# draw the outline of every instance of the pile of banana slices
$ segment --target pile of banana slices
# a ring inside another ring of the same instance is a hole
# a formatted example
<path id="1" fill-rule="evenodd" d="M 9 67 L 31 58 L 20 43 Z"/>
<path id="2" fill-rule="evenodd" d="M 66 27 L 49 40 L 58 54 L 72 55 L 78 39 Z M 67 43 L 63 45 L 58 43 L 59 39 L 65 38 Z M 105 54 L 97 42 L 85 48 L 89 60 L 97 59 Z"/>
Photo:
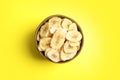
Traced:
<path id="1" fill-rule="evenodd" d="M 54 62 L 58 62 L 65 61 L 72 59 L 77 53 L 77 52 L 80 48 L 81 41 L 82 37 L 82 34 L 78 30 L 77 26 L 78 27 L 76 23 L 67 18 L 63 18 L 55 16 L 51 18 L 41 26 L 39 31 L 37 33 L 37 39 L 38 43 L 37 47 L 40 52 L 45 52 L 42 54 L 50 60 Z"/>

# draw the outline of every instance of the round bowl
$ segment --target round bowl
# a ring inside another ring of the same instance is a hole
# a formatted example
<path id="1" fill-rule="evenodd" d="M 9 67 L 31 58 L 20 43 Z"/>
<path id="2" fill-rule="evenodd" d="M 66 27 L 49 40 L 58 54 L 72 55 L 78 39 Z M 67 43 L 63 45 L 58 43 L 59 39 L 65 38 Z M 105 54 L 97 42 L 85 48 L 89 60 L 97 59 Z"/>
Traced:
<path id="1" fill-rule="evenodd" d="M 45 58 L 51 62 L 56 63 L 64 63 L 68 62 L 72 60 L 80 54 L 80 52 L 82 49 L 84 41 L 84 38 L 82 30 L 80 26 L 81 25 L 77 25 L 79 24 L 74 20 L 73 19 L 63 15 L 52 15 L 48 17 L 43 20 L 39 25 L 36 30 L 35 35 L 35 41 L 36 47 L 40 54 Z M 79 30 L 82 35 L 82 37 L 80 45 L 80 49 L 78 50 L 76 55 L 71 59 L 65 61 L 55 62 L 54 62 L 48 58 L 44 55 L 44 51 L 39 51 L 38 47 L 39 41 L 37 41 L 37 35 L 39 31 L 40 30 L 42 25 L 47 22 L 49 22 L 47 21 L 53 17 L 55 17 L 66 18 L 70 20 L 75 23 L 76 23 L 78 30 L 78 32 Z"/>

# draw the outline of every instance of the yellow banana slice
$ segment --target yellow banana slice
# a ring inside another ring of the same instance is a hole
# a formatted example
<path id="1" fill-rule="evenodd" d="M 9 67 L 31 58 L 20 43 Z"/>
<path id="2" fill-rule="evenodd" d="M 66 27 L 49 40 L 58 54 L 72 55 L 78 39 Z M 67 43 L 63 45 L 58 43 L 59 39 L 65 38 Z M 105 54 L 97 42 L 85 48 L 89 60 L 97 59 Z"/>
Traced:
<path id="1" fill-rule="evenodd" d="M 40 36 L 43 37 L 48 37 L 49 35 L 49 31 L 50 27 L 49 27 L 48 23 L 46 23 L 41 27 L 40 32 Z"/>
<path id="2" fill-rule="evenodd" d="M 53 48 L 47 48 L 45 51 L 45 56 L 47 56 L 48 51 L 52 49 Z"/>
<path id="3" fill-rule="evenodd" d="M 69 41 L 70 46 L 74 46 L 72 47 L 76 46 L 80 46 L 80 41 L 74 42 Z"/>
<path id="4" fill-rule="evenodd" d="M 80 46 L 77 46 L 77 52 L 80 48 Z"/>
<path id="5" fill-rule="evenodd" d="M 70 46 L 69 41 L 66 41 L 64 45 L 64 52 L 67 53 L 73 53 L 77 51 L 77 47 L 75 46 Z"/>
<path id="6" fill-rule="evenodd" d="M 54 34 L 51 40 L 51 42 L 50 46 L 55 49 L 60 49 L 63 44 L 65 40 L 66 32 L 64 29 L 61 28 L 57 29 L 57 30 Z"/>
<path id="7" fill-rule="evenodd" d="M 77 25 L 74 23 L 72 23 L 69 27 L 69 31 L 72 30 L 76 30 L 77 32 Z"/>
<path id="8" fill-rule="evenodd" d="M 59 62 L 60 60 L 60 55 L 58 51 L 59 50 L 53 49 L 52 48 L 50 49 L 46 52 L 46 57 L 47 57 L 54 62 Z"/>
<path id="9" fill-rule="evenodd" d="M 39 51 L 43 51 L 40 46 L 41 45 L 38 45 L 38 49 Z"/>
<path id="10" fill-rule="evenodd" d="M 76 54 L 78 52 L 69 53 L 65 53 L 64 50 L 61 50 L 60 57 L 61 60 L 64 61 L 72 59 Z"/>
<path id="11" fill-rule="evenodd" d="M 57 29 L 58 28 L 62 27 L 61 26 L 61 23 L 62 19 L 58 17 L 54 17 L 50 19 L 48 23 L 49 23 L 50 30 L 50 34 L 51 32 L 53 34 Z"/>
<path id="12" fill-rule="evenodd" d="M 72 21 L 66 18 L 64 18 L 62 23 L 62 27 L 66 30 L 70 29 L 69 28 L 69 25 L 72 24 Z"/>
<path id="13" fill-rule="evenodd" d="M 48 38 L 44 38 L 40 39 L 39 45 L 42 51 L 44 51 L 48 48 L 50 48 L 50 46 L 51 38 L 47 37 Z"/>
<path id="14" fill-rule="evenodd" d="M 40 34 L 38 32 L 37 37 L 37 41 L 41 40 L 40 39 Z"/>
<path id="15" fill-rule="evenodd" d="M 73 30 L 75 31 L 68 31 L 67 36 L 66 34 L 66 39 L 70 41 L 75 42 L 80 41 L 82 38 L 82 36 L 80 32 Z"/>

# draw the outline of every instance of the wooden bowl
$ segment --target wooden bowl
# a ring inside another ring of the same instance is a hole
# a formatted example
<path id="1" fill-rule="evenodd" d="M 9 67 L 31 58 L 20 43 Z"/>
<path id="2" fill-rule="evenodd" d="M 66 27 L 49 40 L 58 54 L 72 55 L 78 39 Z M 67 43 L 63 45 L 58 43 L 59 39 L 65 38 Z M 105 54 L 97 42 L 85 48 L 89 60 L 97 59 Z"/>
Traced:
<path id="1" fill-rule="evenodd" d="M 35 37 L 35 41 L 36 47 L 40 54 L 45 58 L 51 62 L 56 63 L 64 63 L 68 62 L 72 60 L 80 54 L 80 52 L 82 49 L 84 41 L 84 38 L 83 33 L 81 28 L 76 21 L 66 16 L 62 15 L 52 15 L 48 17 L 42 21 L 39 25 L 36 30 Z M 39 51 L 38 47 L 39 43 L 39 41 L 37 41 L 37 35 L 41 28 L 43 24 L 46 24 L 44 23 L 49 22 L 47 21 L 53 17 L 59 17 L 63 19 L 64 18 L 66 18 L 70 20 L 75 23 L 76 23 L 78 30 L 82 35 L 82 37 L 80 45 L 80 49 L 78 50 L 76 55 L 71 59 L 65 61 L 55 62 L 54 62 L 48 58 L 43 54 L 45 54 L 44 51 Z"/>

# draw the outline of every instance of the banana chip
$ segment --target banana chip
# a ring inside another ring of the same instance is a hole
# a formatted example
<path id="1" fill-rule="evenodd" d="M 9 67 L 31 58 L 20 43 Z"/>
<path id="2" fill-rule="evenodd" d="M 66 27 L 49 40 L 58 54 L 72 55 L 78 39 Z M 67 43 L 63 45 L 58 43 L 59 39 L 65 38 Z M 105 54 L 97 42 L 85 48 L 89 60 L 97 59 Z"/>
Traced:
<path id="1" fill-rule="evenodd" d="M 70 46 L 70 45 L 69 41 L 66 41 L 64 45 L 64 52 L 67 53 L 72 53 L 77 51 L 77 47 L 75 46 Z"/>
<path id="2" fill-rule="evenodd" d="M 43 37 L 48 37 L 50 35 L 49 32 L 50 27 L 49 27 L 48 23 L 46 23 L 41 27 L 40 32 L 40 36 Z"/>
<path id="3" fill-rule="evenodd" d="M 82 36 L 80 32 L 73 30 L 75 31 L 68 31 L 67 36 L 66 34 L 66 39 L 70 41 L 75 42 L 80 41 L 82 38 Z"/>
<path id="4" fill-rule="evenodd" d="M 40 34 L 38 32 L 37 37 L 37 41 L 41 40 L 40 39 Z"/>
<path id="5" fill-rule="evenodd" d="M 80 41 L 74 42 L 69 41 L 70 46 L 74 46 L 72 47 L 76 46 L 80 46 Z"/>
<path id="6" fill-rule="evenodd" d="M 62 27 L 66 30 L 70 29 L 69 28 L 69 25 L 72 24 L 72 21 L 66 18 L 64 20 L 63 18 Z"/>
<path id="7" fill-rule="evenodd" d="M 51 38 L 43 38 L 41 39 L 40 40 L 39 45 L 42 51 L 44 51 L 48 48 L 50 48 L 50 46 Z"/>
<path id="8" fill-rule="evenodd" d="M 55 49 L 60 49 L 62 45 L 63 45 L 65 40 L 66 32 L 64 29 L 60 28 L 54 33 L 54 34 L 52 38 L 50 46 Z"/>
<path id="9" fill-rule="evenodd" d="M 78 31 L 77 30 L 77 25 L 74 23 L 72 23 L 69 27 L 69 31 L 72 30 Z"/>
<path id="10" fill-rule="evenodd" d="M 61 23 L 62 19 L 58 17 L 54 17 L 49 20 L 50 33 L 52 33 L 53 34 L 57 29 L 61 27 Z"/>
<path id="11" fill-rule="evenodd" d="M 60 57 L 61 60 L 64 61 L 72 59 L 76 54 L 78 52 L 66 53 L 65 54 L 64 50 L 61 50 Z"/>
<path id="12" fill-rule="evenodd" d="M 52 49 L 50 49 L 46 52 L 46 56 L 51 60 L 54 62 L 59 62 L 60 60 L 60 56 L 58 50 L 54 49 L 50 48 Z"/>

